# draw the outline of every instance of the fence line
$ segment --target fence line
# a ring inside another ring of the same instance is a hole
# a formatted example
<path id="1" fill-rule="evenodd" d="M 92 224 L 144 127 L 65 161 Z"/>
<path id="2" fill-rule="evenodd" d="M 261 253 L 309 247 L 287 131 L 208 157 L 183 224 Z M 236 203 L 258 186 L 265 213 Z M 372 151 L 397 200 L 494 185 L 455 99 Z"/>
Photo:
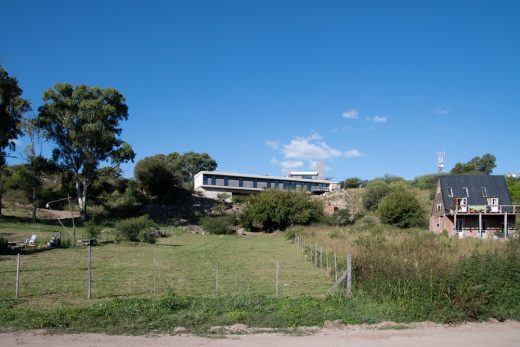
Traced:
<path id="1" fill-rule="evenodd" d="M 16 271 L 16 283 L 15 294 L 15 298 L 18 299 L 19 297 L 19 282 L 20 264 L 20 255 L 18 252 L 17 256 Z"/>
<path id="2" fill-rule="evenodd" d="M 334 269 L 334 275 L 335 283 L 330 289 L 333 293 L 340 285 L 344 288 L 346 297 L 352 297 L 352 256 L 349 252 L 345 260 L 345 270 L 341 276 L 338 276 L 338 262 L 336 250 L 333 251 Z M 315 242 L 313 247 L 311 242 L 308 247 L 311 262 L 315 267 L 319 267 L 322 272 L 323 270 L 323 257 L 325 257 L 325 270 L 327 277 L 330 277 L 330 272 L 332 271 L 329 264 L 329 255 L 325 249 L 316 242 Z M 294 239 L 299 241 L 295 242 L 299 245 L 305 243 L 304 238 L 297 234 Z M 305 248 L 301 246 L 302 252 L 305 252 Z"/>

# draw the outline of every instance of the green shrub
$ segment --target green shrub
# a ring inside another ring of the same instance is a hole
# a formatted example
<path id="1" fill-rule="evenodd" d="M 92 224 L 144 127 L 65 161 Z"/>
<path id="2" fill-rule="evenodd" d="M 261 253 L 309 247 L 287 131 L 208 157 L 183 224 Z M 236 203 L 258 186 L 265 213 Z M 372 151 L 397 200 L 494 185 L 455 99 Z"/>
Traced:
<path id="1" fill-rule="evenodd" d="M 286 239 L 291 240 L 298 234 L 302 233 L 304 230 L 301 226 L 297 226 L 295 227 L 290 227 L 286 229 L 284 233 L 286 238 Z"/>
<path id="2" fill-rule="evenodd" d="M 381 201 L 391 190 L 387 182 L 380 180 L 373 180 L 368 183 L 366 187 L 365 192 L 362 199 L 364 207 L 368 210 L 373 211 L 377 210 L 378 205 Z"/>
<path id="3" fill-rule="evenodd" d="M 148 231 L 151 227 L 155 227 L 155 223 L 151 220 L 148 215 L 143 215 L 143 216 L 125 219 L 120 221 L 115 225 L 115 229 L 118 231 L 122 238 L 124 238 L 130 241 L 139 241 L 141 231 L 146 230 Z"/>
<path id="4" fill-rule="evenodd" d="M 139 232 L 139 240 L 143 242 L 146 242 L 151 244 L 155 244 L 158 237 L 156 230 L 154 227 L 150 227 L 152 228 L 147 228 Z"/>
<path id="5" fill-rule="evenodd" d="M 87 235 L 88 238 L 92 239 L 97 238 L 101 230 L 101 227 L 97 225 L 94 222 L 90 221 L 92 222 L 88 222 L 85 227 L 85 231 Z"/>
<path id="6" fill-rule="evenodd" d="M 339 209 L 336 211 L 330 216 L 326 219 L 327 224 L 335 226 L 344 226 L 348 225 L 353 224 L 353 221 L 351 217 L 350 212 L 348 209 Z"/>
<path id="7" fill-rule="evenodd" d="M 209 216 L 201 218 L 200 224 L 207 233 L 211 234 L 215 234 L 220 235 L 229 234 L 233 233 L 234 219 L 233 215 L 221 215 L 223 216 L 209 217 Z"/>
<path id="8" fill-rule="evenodd" d="M 362 185 L 363 181 L 360 178 L 356 177 L 351 177 L 353 178 L 348 178 L 344 180 L 343 184 L 345 189 L 350 188 L 358 188 Z"/>
<path id="9" fill-rule="evenodd" d="M 94 220 L 99 221 L 105 219 L 109 216 L 109 211 L 102 205 L 90 205 L 92 206 L 88 206 L 88 215 Z"/>
<path id="10" fill-rule="evenodd" d="M 381 202 L 378 210 L 380 217 L 381 223 L 394 225 L 400 228 L 423 227 L 427 224 L 424 216 L 424 212 L 417 198 L 412 193 L 405 191 L 396 191 L 387 195 Z"/>
<path id="11" fill-rule="evenodd" d="M 275 230 L 284 230 L 288 227 L 294 225 L 302 225 L 323 220 L 323 207 L 320 201 L 313 199 L 310 195 L 305 192 L 274 190 L 266 190 L 255 196 L 251 197 L 242 211 L 240 217 L 240 221 L 243 226 L 250 230 L 257 228 L 271 232 Z"/>
<path id="12" fill-rule="evenodd" d="M 8 242 L 7 238 L 5 238 L 1 236 L 0 237 L 0 250 L 7 250 L 8 248 Z"/>
<path id="13" fill-rule="evenodd" d="M 243 195 L 232 195 L 232 200 L 234 203 L 241 204 L 245 203 L 247 201 L 248 197 Z"/>
<path id="14" fill-rule="evenodd" d="M 378 223 L 378 219 L 376 216 L 370 215 L 363 215 L 362 217 L 357 220 L 355 224 L 358 226 L 365 227 L 371 227 L 377 224 Z"/>
<path id="15" fill-rule="evenodd" d="M 356 222 L 361 219 L 366 215 L 365 211 L 359 211 L 355 214 L 354 214 L 353 218 L 354 222 Z"/>

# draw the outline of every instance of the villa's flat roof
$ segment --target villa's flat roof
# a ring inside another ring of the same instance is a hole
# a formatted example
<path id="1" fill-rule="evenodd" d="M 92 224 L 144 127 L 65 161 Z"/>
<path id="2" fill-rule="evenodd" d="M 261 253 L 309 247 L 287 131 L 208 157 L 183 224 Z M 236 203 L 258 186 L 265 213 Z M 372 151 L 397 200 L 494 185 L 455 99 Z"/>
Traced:
<path id="1" fill-rule="evenodd" d="M 315 183 L 324 183 L 326 184 L 335 183 L 329 180 L 307 179 L 303 179 L 291 177 L 278 176 L 260 175 L 245 174 L 232 172 L 228 172 L 206 171 L 201 171 L 194 176 L 194 178 L 204 174 L 224 176 L 239 177 L 249 178 L 266 179 L 282 180 L 289 181 L 296 181 L 310 183 L 314 182 Z"/>
<path id="2" fill-rule="evenodd" d="M 318 172 L 314 171 L 310 172 L 312 171 L 305 172 L 307 171 L 293 171 L 288 174 L 290 175 L 306 175 L 317 176 L 318 174 Z"/>

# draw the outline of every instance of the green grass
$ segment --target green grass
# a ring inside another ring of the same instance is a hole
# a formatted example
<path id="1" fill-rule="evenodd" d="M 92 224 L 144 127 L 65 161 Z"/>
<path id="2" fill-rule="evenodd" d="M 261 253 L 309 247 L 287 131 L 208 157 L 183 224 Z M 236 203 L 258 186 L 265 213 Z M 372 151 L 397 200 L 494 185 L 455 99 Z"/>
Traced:
<path id="1" fill-rule="evenodd" d="M 413 320 L 413 316 L 405 316 L 387 304 L 373 302 L 362 295 L 348 300 L 340 296 L 331 296 L 323 298 L 303 297 L 282 298 L 278 299 L 259 295 L 229 295 L 205 297 L 180 296 L 170 292 L 154 298 L 123 298 L 102 300 L 90 305 L 70 305 L 53 308 L 26 307 L 13 300 L 0 301 L 0 326 L 21 329 L 48 329 L 56 331 L 77 332 L 100 332 L 118 334 L 172 333 L 174 328 L 178 326 L 187 327 L 193 333 L 207 334 L 209 327 L 231 325 L 237 323 L 245 324 L 251 327 L 263 327 L 284 329 L 305 326 L 322 326 L 325 320 L 339 320 L 348 324 L 371 323 L 387 320 L 393 320 L 399 322 L 408 322 Z M 442 317 L 437 316 L 437 320 L 442 321 Z"/>
<path id="2" fill-rule="evenodd" d="M 273 296 L 275 292 L 275 264 L 278 259 L 280 263 L 280 295 L 285 296 L 324 296 L 331 282 L 322 272 L 313 267 L 296 248 L 281 236 L 259 235 L 243 237 L 181 234 L 163 238 L 155 245 L 127 242 L 102 244 L 92 248 L 93 295 L 95 299 L 153 294 L 153 258 L 157 259 L 157 294 L 170 290 L 182 295 L 206 296 L 215 294 L 215 277 L 217 262 L 220 269 L 220 294 L 261 295 Z M 23 254 L 21 262 L 20 290 L 22 301 L 28 305 L 55 305 L 61 303 L 81 303 L 85 301 L 87 284 L 87 249 L 83 247 L 44 250 Z M 16 254 L 0 255 L 0 298 L 13 298 L 14 292 Z"/>
<path id="3" fill-rule="evenodd" d="M 208 236 L 185 234 L 179 229 L 166 228 L 172 236 L 160 239 L 156 245 L 125 242 L 118 243 L 108 242 L 93 248 L 93 300 L 86 300 L 87 248 L 75 248 L 29 251 L 22 256 L 21 299 L 14 300 L 15 254 L 0 255 L 0 328 L 42 328 L 69 331 L 89 331 L 132 334 L 171 332 L 175 326 L 184 326 L 197 333 L 206 333 L 210 326 L 240 323 L 255 327 L 289 328 L 300 326 L 322 325 L 325 320 L 340 320 L 347 324 L 393 321 L 401 323 L 417 321 L 458 322 L 468 320 L 503 319 L 520 319 L 520 240 L 488 241 L 447 239 L 421 230 L 399 230 L 378 225 L 372 227 L 328 228 L 319 226 L 297 229 L 310 245 L 319 242 L 330 255 L 336 250 L 343 266 L 343 256 L 347 251 L 353 255 L 353 298 L 326 295 L 333 280 L 310 263 L 308 253 L 304 254 L 282 235 Z M 0 222 L 0 235 L 15 236 L 24 232 L 27 226 Z M 280 298 L 275 298 L 275 261 L 280 260 Z M 220 293 L 215 295 L 215 273 L 217 261 L 220 267 Z M 157 293 L 153 294 L 153 257 L 157 260 Z M 42 237 L 50 236 L 51 231 L 42 231 Z"/>

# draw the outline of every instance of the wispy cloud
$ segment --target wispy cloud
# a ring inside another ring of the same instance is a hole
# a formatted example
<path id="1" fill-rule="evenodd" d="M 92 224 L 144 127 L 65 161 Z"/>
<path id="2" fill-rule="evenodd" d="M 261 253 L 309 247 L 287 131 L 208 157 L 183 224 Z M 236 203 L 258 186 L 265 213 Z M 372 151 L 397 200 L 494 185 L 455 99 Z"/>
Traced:
<path id="1" fill-rule="evenodd" d="M 268 139 L 265 143 L 267 147 L 271 148 L 273 150 L 277 150 L 279 147 L 279 141 L 269 140 Z"/>
<path id="2" fill-rule="evenodd" d="M 282 153 L 286 159 L 300 159 L 309 160 L 314 159 L 323 160 L 335 157 L 342 157 L 342 152 L 335 148 L 331 147 L 322 141 L 312 141 L 307 138 L 298 137 L 290 141 L 290 143 L 282 145 Z"/>
<path id="3" fill-rule="evenodd" d="M 348 119 L 357 119 L 358 117 L 358 113 L 357 109 L 351 109 L 342 113 L 342 117 Z"/>
<path id="4" fill-rule="evenodd" d="M 307 161 L 309 168 L 315 168 L 318 161 L 325 161 L 337 158 L 351 158 L 363 156 L 362 152 L 355 148 L 347 151 L 343 151 L 329 145 L 325 142 L 320 134 L 314 132 L 306 137 L 295 137 L 286 144 L 278 143 L 279 148 L 279 152 L 282 156 L 281 160 L 275 157 L 271 159 L 271 164 L 280 167 L 284 173 L 304 167 Z M 325 169 L 330 169 L 326 165 Z"/>
<path id="5" fill-rule="evenodd" d="M 319 140 L 323 139 L 322 135 L 320 135 L 320 134 L 316 132 L 312 132 L 310 136 L 309 135 L 308 139 L 313 140 Z"/>
<path id="6" fill-rule="evenodd" d="M 352 149 L 350 150 L 345 152 L 344 155 L 347 158 L 351 158 L 363 156 L 365 155 L 358 150 L 356 149 Z"/>
<path id="7" fill-rule="evenodd" d="M 379 116 L 375 115 L 377 116 L 372 117 L 372 121 L 375 123 L 386 123 L 388 120 L 386 116 Z"/>
<path id="8" fill-rule="evenodd" d="M 446 109 L 442 108 L 437 108 L 435 111 L 436 114 L 441 115 L 445 115 L 449 113 L 450 112 Z"/>

